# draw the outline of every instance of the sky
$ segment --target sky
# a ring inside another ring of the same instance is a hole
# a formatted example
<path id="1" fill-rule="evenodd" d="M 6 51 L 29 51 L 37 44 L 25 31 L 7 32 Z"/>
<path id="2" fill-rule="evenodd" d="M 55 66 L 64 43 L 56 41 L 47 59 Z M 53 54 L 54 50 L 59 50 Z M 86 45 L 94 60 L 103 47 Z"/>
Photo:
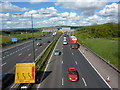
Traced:
<path id="1" fill-rule="evenodd" d="M 79 0 L 48 0 L 22 0 L 10 0 L 8 1 L 0 0 L 0 28 L 3 29 L 22 28 L 32 28 L 32 19 L 33 21 L 33 27 L 36 28 L 44 27 L 61 26 L 84 26 L 91 25 L 95 23 L 100 24 L 108 23 L 109 22 L 113 22 L 118 23 L 118 10 L 119 0 L 91 0 L 87 1 Z"/>

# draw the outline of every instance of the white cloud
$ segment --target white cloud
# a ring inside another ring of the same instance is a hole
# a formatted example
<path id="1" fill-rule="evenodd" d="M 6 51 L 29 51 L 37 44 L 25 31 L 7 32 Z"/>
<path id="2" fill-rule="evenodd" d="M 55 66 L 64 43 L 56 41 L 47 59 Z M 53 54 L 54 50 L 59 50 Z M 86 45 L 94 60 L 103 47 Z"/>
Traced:
<path id="1" fill-rule="evenodd" d="M 54 14 L 57 13 L 57 9 L 54 8 L 56 7 L 49 7 L 47 8 L 42 8 L 39 10 L 37 10 L 41 13 L 50 13 Z"/>
<path id="2" fill-rule="evenodd" d="M 3 2 L 1 3 L 0 4 L 0 12 L 16 12 L 29 10 L 26 8 L 21 8 L 8 2 Z"/>
<path id="3" fill-rule="evenodd" d="M 42 8 L 38 10 L 32 10 L 28 11 L 23 14 L 23 17 L 31 17 L 31 13 L 33 17 L 34 18 L 39 18 L 37 19 L 44 18 L 57 17 L 57 10 L 53 7 L 49 7 L 47 8 Z M 15 15 L 14 17 L 16 17 Z"/>
<path id="4" fill-rule="evenodd" d="M 47 2 L 49 0 L 32 0 L 28 1 L 32 4 L 35 4 L 43 2 Z"/>
<path id="5" fill-rule="evenodd" d="M 118 4 L 117 3 L 113 3 L 110 5 L 106 5 L 103 9 L 98 12 L 99 15 L 104 16 L 118 16 Z"/>
<path id="6" fill-rule="evenodd" d="M 62 12 L 64 13 L 60 13 L 59 16 L 64 17 L 65 17 L 65 18 L 69 16 L 69 13 L 67 12 Z"/>
<path id="7" fill-rule="evenodd" d="M 5 13 L 7 14 L 1 13 L 0 14 L 0 20 L 4 21 L 5 20 L 10 20 L 10 13 Z"/>
<path id="8" fill-rule="evenodd" d="M 56 2 L 55 5 L 59 5 L 62 7 L 60 8 L 71 9 L 76 10 L 81 12 L 81 14 L 89 16 L 90 15 L 94 15 L 95 11 L 98 9 L 100 9 L 105 6 L 106 2 L 102 2 L 106 0 L 90 0 L 84 1 L 86 0 L 82 1 L 84 0 L 65 0 L 65 3 L 64 0 L 58 0 L 57 4 Z"/>
<path id="9" fill-rule="evenodd" d="M 118 22 L 117 18 L 115 13 L 119 13 L 116 9 L 118 8 L 116 3 L 113 3 L 109 5 L 106 5 L 100 9 L 100 6 L 95 5 L 95 3 L 88 2 L 85 4 L 83 1 L 82 3 L 75 1 L 77 2 L 73 2 L 73 5 L 69 6 L 70 4 L 71 3 L 64 4 L 65 6 L 66 4 L 66 8 L 69 8 L 75 10 L 74 12 L 65 12 L 59 13 L 58 10 L 54 7 L 40 8 L 42 9 L 26 11 L 22 16 L 16 16 L 14 15 L 13 21 L 7 21 L 7 20 L 11 19 L 10 14 L 11 13 L 8 13 L 4 14 L 0 13 L 0 18 L 2 18 L 6 19 L 6 21 L 7 22 L 3 22 L 3 26 L 4 28 L 6 27 L 13 28 L 11 27 L 31 28 L 31 19 L 30 17 L 32 13 L 33 19 L 34 28 L 38 27 L 42 27 L 57 26 L 65 25 L 70 26 L 81 26 L 90 25 L 94 23 L 101 24 L 111 22 Z M 76 13 L 75 11 L 78 10 L 85 14 L 85 13 L 89 13 L 89 10 L 86 11 L 86 9 L 88 9 L 90 8 L 92 14 L 93 13 L 94 13 L 93 15 L 87 16 Z M 63 7 L 63 3 L 60 2 L 60 5 Z M 94 12 L 96 12 L 93 10 L 97 10 L 97 11 L 95 14 Z M 77 5 L 77 6 L 74 7 L 74 5 Z M 98 9 L 99 9 L 101 10 L 99 12 Z M 94 1 L 96 0 L 92 0 L 90 1 Z M 80 5 L 81 3 L 81 6 L 78 6 Z M 90 6 L 91 6 L 92 6 L 91 9 Z M 94 8 L 97 7 L 97 9 Z M 44 14 L 47 13 L 49 14 Z M 72 1 L 74 0 L 70 0 Z M 66 3 L 65 1 L 64 3 Z M 87 5 L 88 4 L 89 3 L 89 5 Z M 91 5 L 92 4 L 94 5 Z M 85 5 L 87 6 L 84 6 Z M 106 11 L 108 12 L 105 12 Z"/>
<path id="10" fill-rule="evenodd" d="M 70 17 L 76 17 L 78 15 L 75 13 L 71 12 L 69 16 Z"/>

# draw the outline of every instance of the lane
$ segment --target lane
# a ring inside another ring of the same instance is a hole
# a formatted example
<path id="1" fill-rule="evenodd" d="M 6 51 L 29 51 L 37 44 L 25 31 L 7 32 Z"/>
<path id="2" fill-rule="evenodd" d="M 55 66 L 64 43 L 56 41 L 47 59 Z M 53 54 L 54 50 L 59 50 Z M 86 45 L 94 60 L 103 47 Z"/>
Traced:
<path id="1" fill-rule="evenodd" d="M 23 49 L 24 50 L 18 51 L 14 54 L 5 58 L 3 58 L 2 63 L 3 66 L 2 68 L 3 72 L 1 73 L 9 73 L 7 72 L 12 73 L 14 73 L 14 69 L 16 69 L 14 67 L 16 63 L 27 62 L 33 62 L 33 50 L 32 52 L 33 48 L 32 45 L 28 47 Z M 48 40 L 52 40 L 51 41 L 55 38 L 57 37 L 50 37 L 52 38 L 48 38 L 41 42 L 43 43 L 44 42 L 45 43 L 42 47 L 36 46 L 36 43 L 35 45 L 35 49 L 37 49 L 37 51 L 35 53 L 35 57 L 37 57 L 45 48 L 49 43 L 46 43 Z M 7 64 L 3 65 L 5 62 Z"/>
<path id="2" fill-rule="evenodd" d="M 63 36 L 59 41 L 57 47 L 55 48 L 59 48 L 62 52 L 62 55 L 57 57 L 57 56 L 52 55 L 51 59 L 50 60 L 50 61 L 47 66 L 48 66 L 45 72 L 50 74 L 45 75 L 47 74 L 44 75 L 44 79 L 42 81 L 38 86 L 38 88 L 92 88 L 96 89 L 95 88 L 111 90 L 98 74 L 94 69 L 84 57 L 80 52 L 78 49 L 71 49 L 70 45 L 69 44 L 67 45 L 62 45 L 63 40 Z M 69 67 L 75 67 L 77 70 L 79 74 L 79 80 L 76 82 L 72 82 L 68 81 L 68 75 L 67 77 L 68 73 L 67 72 Z M 67 39 L 68 40 L 69 40 L 68 36 Z"/>
<path id="3" fill-rule="evenodd" d="M 87 61 L 79 51 L 78 49 L 69 49 L 71 48 L 68 44 L 65 49 L 66 53 L 65 51 L 66 54 L 63 59 L 64 61 L 65 59 L 66 63 L 64 67 L 65 67 L 64 70 L 71 66 L 75 66 L 75 67 L 78 71 L 80 80 L 79 78 L 79 80 L 77 84 L 76 81 L 74 86 L 73 87 L 73 83 L 68 82 L 68 80 L 66 80 L 66 84 L 67 83 L 65 86 L 66 88 L 68 84 L 69 86 L 67 87 L 72 87 L 74 88 L 78 87 L 83 88 L 109 88 L 107 85 L 97 73 Z M 67 61 L 68 62 L 69 59 L 69 65 L 68 65 Z M 67 57 L 68 56 L 70 57 Z"/>
<path id="4" fill-rule="evenodd" d="M 61 65 L 62 61 L 62 55 L 58 56 L 54 56 L 54 54 L 49 61 L 48 66 L 45 72 L 44 73 L 46 74 L 44 74 L 42 82 L 37 86 L 40 88 L 61 88 L 62 78 L 61 80 L 62 76 L 61 74 L 62 72 L 62 63 Z M 62 40 L 63 39 L 60 39 L 56 47 L 56 48 L 61 50 L 62 48 L 62 42 L 61 44 Z"/>
<path id="5" fill-rule="evenodd" d="M 64 80 L 64 85 L 61 87 L 66 88 L 84 88 L 85 87 L 84 83 L 82 79 L 82 77 L 79 71 L 77 66 L 76 65 L 75 60 L 74 62 L 74 57 L 71 51 L 70 52 L 70 48 L 69 45 L 64 45 L 63 48 L 63 59 L 64 63 L 62 68 L 64 68 L 62 70 L 64 71 L 62 73 L 64 74 L 62 75 Z M 68 72 L 67 72 L 69 67 L 75 67 L 77 70 L 79 74 L 79 80 L 76 82 L 72 82 L 68 81 Z"/>
<path id="6" fill-rule="evenodd" d="M 33 45 L 32 43 L 33 43 L 32 39 L 30 42 L 29 40 L 26 44 L 26 42 L 17 46 L 14 47 L 10 49 L 8 49 L 2 52 L 2 55 L 4 58 L 8 56 L 9 55 L 10 57 L 10 55 L 15 53 L 16 51 L 20 51 L 24 49 Z M 42 40 L 35 40 L 34 43 L 36 47 L 37 42 L 41 42 L 41 43 L 51 37 L 41 37 Z"/>

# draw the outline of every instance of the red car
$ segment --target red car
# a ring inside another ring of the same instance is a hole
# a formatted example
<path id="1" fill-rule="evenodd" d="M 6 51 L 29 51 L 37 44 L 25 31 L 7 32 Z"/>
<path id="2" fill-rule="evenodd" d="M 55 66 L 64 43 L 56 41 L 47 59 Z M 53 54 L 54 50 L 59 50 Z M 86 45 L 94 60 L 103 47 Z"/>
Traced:
<path id="1" fill-rule="evenodd" d="M 68 80 L 74 82 L 78 81 L 78 75 L 77 71 L 74 67 L 70 67 L 69 69 L 68 67 Z"/>

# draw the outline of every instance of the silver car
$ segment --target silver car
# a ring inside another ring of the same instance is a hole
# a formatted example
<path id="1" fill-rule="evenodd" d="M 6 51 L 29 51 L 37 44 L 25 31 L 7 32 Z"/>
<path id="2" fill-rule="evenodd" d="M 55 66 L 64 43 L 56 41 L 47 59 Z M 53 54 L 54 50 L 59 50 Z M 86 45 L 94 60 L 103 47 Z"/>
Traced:
<path id="1" fill-rule="evenodd" d="M 57 48 L 54 52 L 54 56 L 55 54 L 56 56 L 61 54 L 60 50 L 58 49 Z"/>

